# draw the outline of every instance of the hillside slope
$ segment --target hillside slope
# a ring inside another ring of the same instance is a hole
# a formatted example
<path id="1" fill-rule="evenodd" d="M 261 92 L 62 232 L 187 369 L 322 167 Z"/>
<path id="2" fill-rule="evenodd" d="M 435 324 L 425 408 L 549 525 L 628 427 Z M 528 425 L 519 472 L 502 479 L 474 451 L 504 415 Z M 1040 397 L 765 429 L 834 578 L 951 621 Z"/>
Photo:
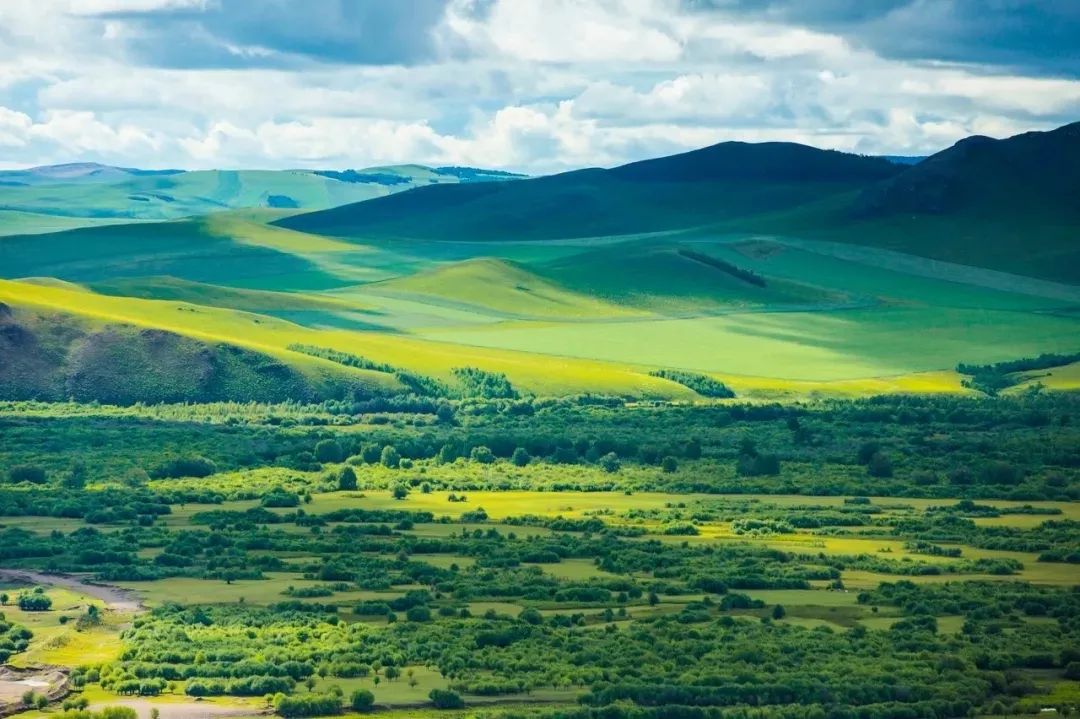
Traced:
<path id="1" fill-rule="evenodd" d="M 730 142 L 682 154 L 634 163 L 609 170 L 589 169 L 515 182 L 428 187 L 384 198 L 281 219 L 280 226 L 311 232 L 351 237 L 399 237 L 444 240 L 493 240 L 569 238 L 677 229 L 753 214 L 790 208 L 830 195 L 859 189 L 871 182 L 894 175 L 901 169 L 885 160 L 827 151 L 790 143 L 753 144 Z"/>
<path id="2" fill-rule="evenodd" d="M 470 168 L 433 168 L 417 165 L 408 165 L 339 171 L 305 170 L 205 170 L 199 171 L 130 169 L 85 163 L 70 164 L 0 172 L 0 233 L 49 231 L 63 221 L 72 224 L 94 224 L 103 220 L 123 221 L 142 220 L 167 220 L 235 208 L 321 209 L 364 200 L 422 186 L 517 179 L 518 175 Z M 11 232 L 2 229 L 10 223 Z"/>
<path id="3" fill-rule="evenodd" d="M 392 377 L 369 372 L 351 371 L 297 355 L 292 361 L 228 343 L 205 341 L 166 330 L 93 319 L 80 315 L 0 302 L 0 398 L 60 401 L 68 399 L 126 405 L 131 403 L 238 401 L 282 402 L 289 401 L 312 402 L 355 395 L 368 397 L 401 391 Z"/>
<path id="4" fill-rule="evenodd" d="M 1080 122 L 1046 132 L 1031 132 L 1000 140 L 983 137 L 969 137 L 892 177 L 869 186 L 851 198 L 827 198 L 815 204 L 732 223 L 715 229 L 762 232 L 869 245 L 930 258 L 1074 284 L 1080 282 L 1080 157 Z"/>
<path id="5" fill-rule="evenodd" d="M 482 257 L 444 265 L 431 270 L 368 285 L 363 288 L 365 292 L 417 298 L 437 303 L 441 302 L 484 309 L 508 316 L 572 319 L 621 317 L 635 314 L 626 309 L 568 289 L 535 274 L 517 263 L 491 258 Z"/>

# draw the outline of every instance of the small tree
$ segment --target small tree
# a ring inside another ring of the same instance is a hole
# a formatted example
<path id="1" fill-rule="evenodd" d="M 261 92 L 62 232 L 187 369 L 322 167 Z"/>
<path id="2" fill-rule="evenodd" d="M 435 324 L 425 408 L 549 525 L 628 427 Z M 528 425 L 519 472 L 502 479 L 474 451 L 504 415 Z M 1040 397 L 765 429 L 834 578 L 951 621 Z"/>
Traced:
<path id="1" fill-rule="evenodd" d="M 778 620 L 784 618 L 786 615 L 786 611 L 782 605 L 776 604 L 773 609 L 772 614 L 773 619 Z"/>
<path id="2" fill-rule="evenodd" d="M 317 461 L 325 463 L 334 463 L 341 462 L 344 458 L 344 452 L 342 447 L 338 441 L 334 439 L 325 439 L 318 442 L 315 446 L 315 457 Z"/>
<path id="3" fill-rule="evenodd" d="M 867 466 L 867 472 L 871 477 L 885 478 L 893 476 L 893 468 L 892 463 L 888 456 L 881 452 L 876 452 L 870 459 Z"/>
<path id="4" fill-rule="evenodd" d="M 360 689 L 353 692 L 350 699 L 350 705 L 353 710 L 364 712 L 368 711 L 373 707 L 375 698 L 371 691 L 364 689 Z"/>
<path id="5" fill-rule="evenodd" d="M 397 484 L 392 491 L 393 498 L 397 500 L 403 500 L 409 495 L 409 491 L 408 487 L 404 484 Z"/>
<path id="6" fill-rule="evenodd" d="M 511 460 L 514 465 L 520 467 L 526 466 L 531 461 L 531 457 L 526 449 L 522 447 L 517 447 L 512 454 Z"/>
<path id="7" fill-rule="evenodd" d="M 26 482 L 37 484 L 43 484 L 46 480 L 46 473 L 43 468 L 33 465 L 17 465 L 10 468 L 8 473 L 11 482 L 15 483 Z"/>
<path id="8" fill-rule="evenodd" d="M 441 689 L 432 689 L 429 693 L 429 698 L 436 708 L 441 709 L 458 709 L 464 707 L 464 702 L 459 694 L 451 690 Z"/>
<path id="9" fill-rule="evenodd" d="M 620 469 L 621 465 L 619 458 L 614 452 L 610 452 L 599 458 L 598 463 L 599 465 L 605 472 L 612 473 L 616 472 Z"/>
<path id="10" fill-rule="evenodd" d="M 489 448 L 481 445 L 473 448 L 470 453 L 470 459 L 475 462 L 482 464 L 492 464 L 495 460 L 495 456 Z"/>
<path id="11" fill-rule="evenodd" d="M 380 461 L 382 465 L 388 468 L 395 469 L 399 466 L 401 459 L 400 455 L 396 448 L 392 445 L 387 445 L 383 447 L 380 456 Z"/>
<path id="12" fill-rule="evenodd" d="M 661 462 L 661 467 L 664 473 L 673 473 L 677 471 L 678 465 L 676 458 L 672 456 L 665 456 Z"/>
<path id="13" fill-rule="evenodd" d="M 355 472 L 351 466 L 346 465 L 340 472 L 338 476 L 338 489 L 343 491 L 356 490 L 357 488 L 357 478 Z"/>

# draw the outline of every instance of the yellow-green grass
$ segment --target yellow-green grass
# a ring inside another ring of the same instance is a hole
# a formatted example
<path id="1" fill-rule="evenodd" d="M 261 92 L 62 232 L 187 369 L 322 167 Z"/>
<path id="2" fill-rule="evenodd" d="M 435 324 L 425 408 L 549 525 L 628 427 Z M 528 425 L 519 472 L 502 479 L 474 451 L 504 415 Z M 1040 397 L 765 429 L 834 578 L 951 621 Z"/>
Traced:
<path id="1" fill-rule="evenodd" d="M 885 377 L 944 370 L 960 361 L 993 362 L 1052 351 L 1072 351 L 1080 322 L 1068 317 L 998 310 L 905 307 L 826 312 L 750 312 L 686 319 L 613 321 L 603 324 L 521 322 L 448 331 L 442 329 L 424 334 L 461 344 L 677 368 L 698 371 L 795 380 L 826 381 Z"/>
<path id="2" fill-rule="evenodd" d="M 722 501 L 750 502 L 756 500 L 764 506 L 790 507 L 795 506 L 837 507 L 844 506 L 845 496 L 702 494 L 673 494 L 657 492 L 593 492 L 571 491 L 548 492 L 529 490 L 479 490 L 466 492 L 466 502 L 449 502 L 447 491 L 412 492 L 403 500 L 394 499 L 386 490 L 372 490 L 361 493 L 317 493 L 307 511 L 318 512 L 344 507 L 360 507 L 376 509 L 406 509 L 416 511 L 431 511 L 437 516 L 459 517 L 465 512 L 483 508 L 491 519 L 496 520 L 527 514 L 547 516 L 581 517 L 608 510 L 616 514 L 634 509 L 662 509 L 673 503 L 683 503 L 690 507 L 699 502 L 707 504 Z M 1027 506 L 1062 510 L 1063 515 L 1043 516 L 1043 519 L 1080 519 L 1080 503 L 1044 501 L 980 500 L 980 504 L 1006 509 Z M 872 503 L 887 510 L 891 507 L 908 507 L 921 510 L 936 506 L 947 506 L 959 500 L 950 499 L 868 497 Z M 489 471 L 495 476 L 512 476 L 514 471 L 559 471 L 558 466 L 530 466 L 524 469 L 499 464 Z M 400 477 L 400 472 L 385 469 L 387 476 Z M 1007 515 L 1004 519 L 1030 515 Z M 447 471 L 454 472 L 455 466 L 449 465 Z"/>
<path id="3" fill-rule="evenodd" d="M 311 329 L 283 320 L 246 312 L 169 300 L 150 300 L 98 295 L 57 287 L 0 281 L 0 302 L 65 311 L 99 320 L 161 328 L 208 341 L 225 341 L 274 355 L 300 368 L 307 367 L 322 373 L 364 372 L 286 350 L 290 343 L 310 344 L 342 350 L 422 373 L 449 379 L 451 367 L 475 366 L 508 374 L 516 385 L 539 394 L 558 394 L 587 391 L 672 399 L 702 399 L 685 387 L 646 374 L 651 367 L 582 359 L 561 358 L 543 354 L 469 347 L 453 342 L 437 342 L 390 333 Z M 931 372 L 887 377 L 814 381 L 802 381 L 773 377 L 714 373 L 745 395 L 765 398 L 810 396 L 815 394 L 853 396 L 893 391 L 920 392 L 960 392 L 959 377 L 952 372 Z M 348 311 L 355 298 L 308 297 L 328 311 Z M 367 373 L 363 379 L 385 386 L 396 386 L 394 379 L 380 373 Z M 614 328 L 628 329 L 622 322 L 597 326 L 602 334 Z M 263 304 L 268 298 L 261 294 L 248 300 Z M 501 328 L 497 331 L 512 335 L 522 330 Z M 643 331 L 658 323 L 644 323 Z M 530 323 L 530 327 L 544 327 L 539 323 Z"/>
<path id="4" fill-rule="evenodd" d="M 403 716 L 414 717 L 427 715 L 413 713 L 417 711 L 424 712 L 423 704 L 430 706 L 428 696 L 431 690 L 449 688 L 449 681 L 441 676 L 437 670 L 421 665 L 401 667 L 401 677 L 389 681 L 380 675 L 378 685 L 374 681 L 374 676 L 355 678 L 341 678 L 327 677 L 318 679 L 313 691 L 325 692 L 336 686 L 342 690 L 346 700 L 354 690 L 365 689 L 374 693 L 376 704 L 391 707 L 416 707 Z M 464 695 L 469 705 L 495 703 L 502 705 L 515 701 L 530 702 L 572 702 L 581 691 L 575 688 L 555 689 L 548 688 L 532 692 L 527 695 L 506 695 L 495 697 Z M 455 716 L 454 712 L 438 712 L 439 717 Z M 379 716 L 396 716 L 393 712 L 387 714 L 380 712 Z M 410 685 L 410 679 L 414 681 L 416 686 Z M 350 717 L 355 715 L 345 714 Z"/>
<path id="5" fill-rule="evenodd" d="M 1047 389 L 1062 391 L 1073 391 L 1080 390 L 1080 362 L 1075 362 L 1064 366 L 1023 373 L 1019 373 L 1018 377 L 1022 381 L 1004 392 L 1008 394 L 1018 394 L 1029 390 L 1033 387 L 1039 385 Z"/>
<path id="6" fill-rule="evenodd" d="M 344 312 L 363 310 L 364 306 L 348 302 L 330 295 L 322 295 L 233 288 L 163 276 L 120 278 L 90 283 L 90 289 L 106 295 L 156 300 L 171 300 L 193 304 L 258 313 L 270 313 L 289 310 L 300 311 Z M 78 289 L 77 285 L 64 284 L 60 285 L 69 289 Z"/>
<path id="7" fill-rule="evenodd" d="M 842 607 L 857 606 L 857 592 L 837 590 L 748 590 L 743 593 L 751 597 L 762 601 L 769 605 L 783 605 L 786 609 L 795 606 Z"/>
<path id="8" fill-rule="evenodd" d="M 371 292 L 420 297 L 430 301 L 472 306 L 497 315 L 571 319 L 628 317 L 643 313 L 602 301 L 588 295 L 572 291 L 539 276 L 512 262 L 488 257 L 482 257 L 448 264 L 407 276 L 370 285 L 365 289 Z"/>
<path id="9" fill-rule="evenodd" d="M 902 619 L 900 616 L 876 614 L 859 619 L 858 622 L 869 629 L 882 630 L 888 629 Z M 938 632 L 942 634 L 958 634 L 962 628 L 966 617 L 959 615 L 946 615 L 936 617 Z"/>
<path id="10" fill-rule="evenodd" d="M 285 349 L 292 343 L 317 345 L 361 355 L 373 360 L 451 380 L 453 367 L 472 366 L 509 375 L 517 386 L 542 395 L 593 392 L 660 398 L 693 398 L 698 395 L 680 385 L 625 366 L 587 360 L 565 359 L 519 352 L 480 349 L 383 333 L 309 329 L 289 322 L 262 315 L 172 301 L 136 299 L 75 292 L 64 289 L 0 280 L 0 301 L 13 305 L 67 312 L 98 320 L 164 329 L 206 341 L 226 342 L 275 356 L 304 371 L 346 373 L 389 389 L 401 386 L 391 375 L 348 367 Z"/>
<path id="11" fill-rule="evenodd" d="M 130 620 L 130 615 L 108 611 L 102 612 L 102 624 L 83 630 L 76 629 L 76 620 L 92 604 L 102 608 L 102 601 L 84 594 L 62 587 L 47 587 L 45 592 L 53 601 L 52 609 L 45 611 L 23 611 L 12 603 L 0 608 L 7 620 L 28 627 L 34 635 L 26 652 L 14 655 L 10 660 L 13 665 L 22 666 L 45 664 L 72 666 L 115 659 L 121 651 L 120 631 Z M 3 584 L 5 590 L 14 597 L 18 590 L 9 584 Z M 66 616 L 69 620 L 61 623 L 61 618 Z"/>
<path id="12" fill-rule="evenodd" d="M 618 576 L 600 569 L 590 560 L 570 558 L 564 559 L 558 563 L 537 565 L 546 573 L 555 577 L 566 580 L 581 580 L 610 578 Z"/>
<path id="13" fill-rule="evenodd" d="M 283 592 L 289 587 L 321 586 L 328 583 L 305 580 L 301 573 L 275 572 L 266 572 L 266 579 L 226 581 L 185 577 L 173 577 L 145 582 L 115 582 L 116 586 L 133 591 L 149 606 L 156 606 L 171 601 L 181 601 L 194 604 L 230 604 L 243 602 L 249 604 L 262 605 L 291 600 Z M 303 601 L 340 604 L 344 606 L 367 600 L 384 600 L 401 595 L 409 587 L 405 587 L 392 591 L 353 590 L 335 593 L 328 597 L 320 597 Z"/>
<path id="14" fill-rule="evenodd" d="M 477 601 L 471 602 L 467 605 L 470 612 L 476 616 L 480 616 L 490 611 L 503 615 L 516 616 L 524 609 L 524 605 L 509 602 L 491 601 Z"/>

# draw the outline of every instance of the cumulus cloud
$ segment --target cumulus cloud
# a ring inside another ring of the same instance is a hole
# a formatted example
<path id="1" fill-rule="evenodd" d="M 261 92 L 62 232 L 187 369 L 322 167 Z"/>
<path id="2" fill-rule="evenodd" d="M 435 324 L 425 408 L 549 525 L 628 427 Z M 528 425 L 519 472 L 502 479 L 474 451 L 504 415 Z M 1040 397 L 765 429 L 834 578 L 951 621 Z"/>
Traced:
<path id="1" fill-rule="evenodd" d="M 392 3 L 337 0 L 268 0 L 255 12 L 242 0 L 6 0 L 0 4 L 0 143 L 9 165 L 85 160 L 151 167 L 343 167 L 405 162 L 484 165 L 540 173 L 582 166 L 609 165 L 728 140 L 787 140 L 865 153 L 918 154 L 933 152 L 973 132 L 999 136 L 1064 124 L 1080 115 L 1080 79 L 1062 68 L 1077 56 L 1075 46 L 1054 40 L 1077 25 L 1076 3 L 975 3 L 962 0 L 824 0 L 815 3 L 775 0 L 420 0 Z M 980 42 L 969 23 L 984 30 L 993 41 Z"/>

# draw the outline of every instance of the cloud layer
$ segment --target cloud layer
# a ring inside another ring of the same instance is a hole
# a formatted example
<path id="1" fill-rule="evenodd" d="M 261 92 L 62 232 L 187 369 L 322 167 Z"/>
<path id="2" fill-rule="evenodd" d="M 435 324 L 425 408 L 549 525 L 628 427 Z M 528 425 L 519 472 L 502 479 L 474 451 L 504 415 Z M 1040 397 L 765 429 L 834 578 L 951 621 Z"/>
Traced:
<path id="1" fill-rule="evenodd" d="M 397 0 L 4 0 L 0 10 L 0 164 L 12 166 L 88 160 L 145 167 L 351 167 L 408 162 L 479 165 L 537 173 L 590 165 L 608 165 L 728 140 L 788 140 L 864 153 L 925 154 L 974 133 L 998 136 L 1059 125 L 1080 118 L 1079 2 L 1047 0 L 819 0 Z"/>

